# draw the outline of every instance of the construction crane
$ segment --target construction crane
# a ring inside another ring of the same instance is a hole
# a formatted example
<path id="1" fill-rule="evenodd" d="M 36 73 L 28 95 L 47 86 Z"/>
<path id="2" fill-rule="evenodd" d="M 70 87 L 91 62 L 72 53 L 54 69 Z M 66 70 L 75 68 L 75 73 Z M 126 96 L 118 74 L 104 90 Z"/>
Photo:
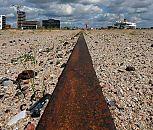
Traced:
<path id="1" fill-rule="evenodd" d="M 16 8 L 16 11 L 20 11 L 20 8 L 23 6 L 16 4 L 18 5 L 13 5 L 11 6 Z"/>

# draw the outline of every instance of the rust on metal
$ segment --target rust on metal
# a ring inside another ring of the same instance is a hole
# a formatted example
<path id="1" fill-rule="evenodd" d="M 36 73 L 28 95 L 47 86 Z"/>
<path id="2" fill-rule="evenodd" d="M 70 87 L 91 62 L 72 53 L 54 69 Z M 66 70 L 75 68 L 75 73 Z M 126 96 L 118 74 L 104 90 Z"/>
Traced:
<path id="1" fill-rule="evenodd" d="M 81 32 L 81 34 L 78 40 L 68 61 L 67 65 L 63 71 L 60 77 L 56 87 L 43 114 L 36 128 L 36 130 L 116 130 L 112 117 L 104 97 L 95 72 L 92 63 L 91 57 L 88 50 L 83 34 Z"/>

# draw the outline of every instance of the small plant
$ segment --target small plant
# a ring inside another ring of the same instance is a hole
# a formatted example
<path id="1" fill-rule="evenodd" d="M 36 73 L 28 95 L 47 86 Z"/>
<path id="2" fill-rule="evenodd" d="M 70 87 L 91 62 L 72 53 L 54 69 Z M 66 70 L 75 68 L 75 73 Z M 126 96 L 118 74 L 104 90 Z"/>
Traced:
<path id="1" fill-rule="evenodd" d="M 31 62 L 32 65 L 34 65 L 34 68 L 37 63 L 36 57 L 34 55 L 27 53 L 28 54 L 24 54 L 16 59 L 18 60 L 16 61 L 20 61 L 23 65 L 25 69 L 26 68 L 26 64 L 27 62 Z"/>

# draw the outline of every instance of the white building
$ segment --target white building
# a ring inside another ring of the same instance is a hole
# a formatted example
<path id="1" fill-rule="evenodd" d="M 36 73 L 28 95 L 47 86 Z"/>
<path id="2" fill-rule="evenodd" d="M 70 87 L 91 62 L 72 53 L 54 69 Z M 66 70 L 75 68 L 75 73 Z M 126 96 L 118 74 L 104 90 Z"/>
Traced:
<path id="1" fill-rule="evenodd" d="M 0 29 L 4 29 L 6 24 L 6 19 L 5 15 L 0 15 Z"/>
<path id="2" fill-rule="evenodd" d="M 136 29 L 136 23 L 129 22 L 125 21 L 121 22 L 123 21 L 117 21 L 116 24 L 118 26 L 121 28 L 135 29 Z"/>
<path id="3" fill-rule="evenodd" d="M 132 29 L 136 29 L 136 23 L 130 22 L 128 22 L 125 18 L 124 21 L 116 21 L 116 22 L 113 27 L 116 28 L 123 28 Z"/>

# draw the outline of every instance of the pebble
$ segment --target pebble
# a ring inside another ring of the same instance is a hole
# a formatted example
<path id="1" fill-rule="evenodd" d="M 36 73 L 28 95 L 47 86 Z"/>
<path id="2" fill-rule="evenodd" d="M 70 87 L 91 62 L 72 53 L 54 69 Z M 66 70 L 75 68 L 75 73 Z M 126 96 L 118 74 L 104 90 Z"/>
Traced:
<path id="1" fill-rule="evenodd" d="M 65 46 L 69 44 L 70 43 L 66 42 L 62 45 Z"/>
<path id="2" fill-rule="evenodd" d="M 2 46 L 6 46 L 8 44 L 4 43 L 3 42 Z"/>
<path id="3" fill-rule="evenodd" d="M 135 68 L 131 66 L 126 66 L 128 67 L 124 70 L 129 71 L 135 71 Z"/>
<path id="4" fill-rule="evenodd" d="M 116 106 L 115 101 L 107 97 L 105 99 L 108 105 L 112 107 L 115 106 Z"/>
<path id="5" fill-rule="evenodd" d="M 1 100 L 4 96 L 4 94 L 0 94 L 0 98 Z"/>

